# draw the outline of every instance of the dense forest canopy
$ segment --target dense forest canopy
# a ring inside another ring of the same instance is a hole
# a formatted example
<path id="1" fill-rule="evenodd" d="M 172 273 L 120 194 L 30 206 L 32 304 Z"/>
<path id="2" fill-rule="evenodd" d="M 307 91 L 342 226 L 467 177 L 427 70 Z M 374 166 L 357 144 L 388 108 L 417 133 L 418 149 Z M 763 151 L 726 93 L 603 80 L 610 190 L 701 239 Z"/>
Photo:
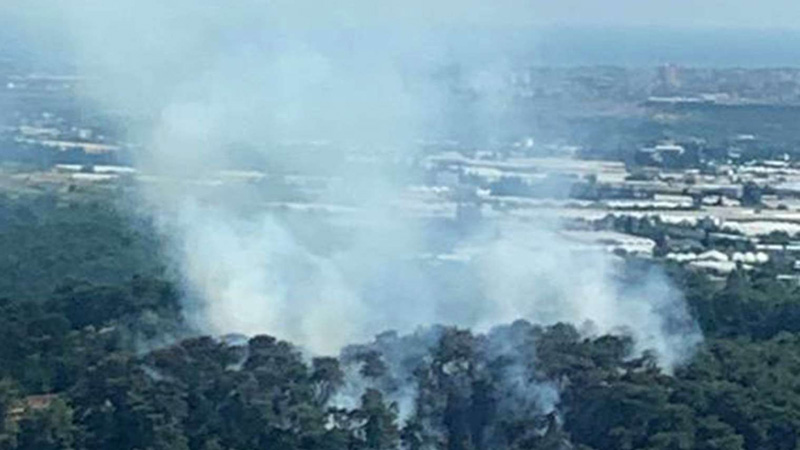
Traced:
<path id="1" fill-rule="evenodd" d="M 718 288 L 699 275 L 675 269 L 671 276 L 683 289 L 706 338 L 692 360 L 669 375 L 658 368 L 652 355 L 632 353 L 632 340 L 624 335 L 587 336 L 569 324 L 542 327 L 522 320 L 481 334 L 462 329 L 433 326 L 404 337 L 388 331 L 369 343 L 347 347 L 339 357 L 312 357 L 290 343 L 267 336 L 198 337 L 182 321 L 179 287 L 164 270 L 158 254 L 159 243 L 147 222 L 131 222 L 107 201 L 98 199 L 56 200 L 50 196 L 5 196 L 0 203 L 0 238 L 2 242 L 0 301 L 0 444 L 1 449 L 398 449 L 793 449 L 800 445 L 800 325 L 800 292 L 765 272 L 734 273 Z"/>

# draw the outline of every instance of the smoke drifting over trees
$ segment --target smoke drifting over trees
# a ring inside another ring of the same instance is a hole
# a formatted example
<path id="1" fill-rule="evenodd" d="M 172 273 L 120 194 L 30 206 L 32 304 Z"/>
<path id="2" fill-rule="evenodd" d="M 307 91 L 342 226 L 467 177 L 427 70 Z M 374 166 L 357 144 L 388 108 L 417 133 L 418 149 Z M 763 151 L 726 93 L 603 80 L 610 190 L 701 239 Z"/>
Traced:
<path id="1" fill-rule="evenodd" d="M 470 28 L 499 29 L 535 14 L 514 2 L 416 5 L 394 2 L 380 6 L 365 2 L 275 2 L 245 1 L 223 6 L 211 1 L 118 1 L 114 3 L 78 1 L 48 9 L 56 14 L 22 8 L 16 13 L 65 34 L 82 73 L 97 80 L 89 95 L 103 106 L 143 118 L 130 133 L 147 147 L 138 157 L 139 169 L 153 180 L 141 184 L 141 199 L 158 219 L 185 282 L 186 315 L 201 330 L 216 333 L 270 333 L 296 342 L 313 353 L 330 354 L 389 328 L 409 332 L 419 326 L 441 323 L 483 329 L 522 318 L 545 324 L 559 322 L 590 323 L 596 333 L 621 332 L 634 336 L 638 353 L 650 349 L 667 369 L 683 359 L 699 338 L 680 297 L 659 274 L 648 274 L 632 286 L 620 283 L 612 259 L 602 254 L 576 256 L 558 236 L 557 226 L 535 223 L 503 230 L 488 239 L 471 233 L 453 247 L 478 249 L 476 261 L 470 268 L 472 295 L 442 295 L 441 281 L 419 269 L 398 269 L 393 285 L 379 267 L 401 267 L 398 262 L 428 250 L 423 225 L 396 212 L 409 175 L 403 173 L 419 151 L 414 142 L 429 137 L 457 137 L 466 130 L 479 141 L 507 134 L 506 100 L 496 81 L 508 59 L 530 42 L 498 39 L 477 45 L 468 38 Z M 347 238 L 337 236 L 329 220 L 302 224 L 314 243 L 302 237 L 294 223 L 257 207 L 272 191 L 263 185 L 242 183 L 214 189 L 212 179 L 220 170 L 257 166 L 277 174 L 324 177 L 332 181 L 302 200 L 347 208 Z M 480 93 L 478 100 L 462 105 L 434 74 L 446 64 L 459 66 L 461 80 Z M 454 122 L 453 110 L 471 118 L 468 124 Z M 376 281 L 403 291 L 376 288 Z"/>
<path id="2" fill-rule="evenodd" d="M 130 139 L 145 144 L 137 159 L 141 203 L 157 222 L 183 284 L 183 311 L 189 323 L 204 334 L 268 334 L 293 342 L 312 355 L 334 355 L 342 351 L 342 376 L 318 361 L 315 394 L 321 402 L 367 415 L 345 419 L 377 427 L 365 439 L 391 439 L 391 419 L 382 419 L 384 402 L 395 405 L 412 449 L 439 441 L 461 442 L 461 448 L 507 446 L 510 435 L 494 417 L 523 417 L 534 421 L 517 440 L 538 439 L 549 427 L 540 418 L 556 412 L 561 385 L 536 367 L 536 343 L 530 325 L 494 328 L 521 319 L 544 325 L 572 322 L 588 335 L 615 333 L 634 339 L 624 350 L 633 358 L 649 352 L 668 371 L 689 357 L 701 337 L 680 296 L 658 272 L 644 272 L 636 282 L 622 281 L 616 262 L 608 254 L 575 252 L 559 234 L 558 224 L 531 222 L 494 225 L 461 235 L 448 250 L 470 252 L 475 258 L 453 273 L 415 264 L 416 255 L 431 253 L 425 224 L 402 208 L 412 163 L 421 156 L 416 142 L 426 139 L 467 139 L 476 145 L 515 134 L 500 79 L 507 60 L 526 43 L 497 40 L 474 46 L 468 27 L 501 27 L 528 12 L 513 4 L 433 5 L 430 10 L 393 2 L 384 7 L 368 2 L 286 2 L 136 1 L 110 2 L 77 1 L 55 8 L 53 17 L 37 17 L 68 38 L 80 72 L 94 80 L 87 95 L 104 108 L 138 118 Z M 285 200 L 292 192 L 277 192 L 269 183 L 219 183 L 220 172 L 255 168 L 271 175 L 325 180 L 319 188 L 296 193 L 302 205 L 321 205 L 327 216 L 283 214 L 266 205 L 268 199 Z M 464 103 L 437 74 L 446 66 L 458 66 L 458 82 L 480 94 Z M 271 354 L 273 342 L 250 341 L 246 367 Z M 350 347 L 388 329 L 414 334 L 404 338 L 384 334 L 371 344 Z M 489 334 L 474 336 L 466 331 L 418 328 L 436 324 L 464 327 Z M 166 370 L 154 354 L 155 377 Z M 390 448 L 375 441 L 368 448 Z"/>

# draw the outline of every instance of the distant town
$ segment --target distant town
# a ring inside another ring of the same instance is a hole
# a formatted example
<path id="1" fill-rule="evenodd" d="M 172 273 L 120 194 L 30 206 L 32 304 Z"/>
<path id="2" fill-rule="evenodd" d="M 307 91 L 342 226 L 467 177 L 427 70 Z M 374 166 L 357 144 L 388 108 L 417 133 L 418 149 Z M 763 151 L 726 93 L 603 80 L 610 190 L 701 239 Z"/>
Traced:
<path id="1" fill-rule="evenodd" d="M 520 68 L 505 74 L 503 90 L 510 101 L 504 110 L 493 112 L 510 126 L 472 141 L 468 130 L 456 130 L 452 136 L 424 137 L 411 144 L 414 156 L 396 163 L 413 174 L 396 206 L 401 213 L 427 220 L 451 220 L 466 227 L 481 222 L 502 230 L 533 220 L 555 220 L 566 225 L 558 230 L 579 248 L 602 248 L 621 257 L 654 259 L 722 277 L 735 270 L 751 270 L 768 264 L 782 281 L 800 284 L 800 162 L 797 158 L 800 133 L 794 125 L 800 117 L 800 69 L 706 69 L 668 65 L 645 69 L 609 67 L 552 68 L 542 67 Z M 78 98 L 89 80 L 69 75 L 22 74 L 6 66 L 0 96 L 7 107 L 0 136 L 1 186 L 12 192 L 17 189 L 83 191 L 124 188 L 133 180 L 156 183 L 164 174 L 143 173 L 132 167 L 133 156 L 143 143 L 130 142 L 113 114 L 90 108 Z M 315 202 L 313 192 L 338 181 L 323 174 L 281 173 L 246 164 L 206 176 L 201 182 L 210 189 L 230 183 L 248 183 L 289 194 L 267 196 L 264 206 L 287 212 L 347 217 L 353 205 Z M 459 67 L 448 67 L 439 76 L 453 91 L 455 108 L 469 108 L 470 100 L 486 94 L 460 77 Z M 376 161 L 372 150 L 348 150 L 347 163 L 367 171 Z M 324 152 L 336 143 L 315 141 L 280 144 L 307 152 Z M 469 258 L 469 250 L 425 256 L 447 260 Z"/>

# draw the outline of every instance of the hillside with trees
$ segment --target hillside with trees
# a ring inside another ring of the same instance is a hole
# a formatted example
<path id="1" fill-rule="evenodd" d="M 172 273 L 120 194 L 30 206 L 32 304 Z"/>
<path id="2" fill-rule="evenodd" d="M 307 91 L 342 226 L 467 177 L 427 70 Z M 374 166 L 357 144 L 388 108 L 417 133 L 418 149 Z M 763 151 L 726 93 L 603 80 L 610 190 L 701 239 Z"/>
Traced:
<path id="1" fill-rule="evenodd" d="M 156 241 L 145 227 L 133 228 L 114 211 L 92 203 L 58 205 L 39 200 L 5 198 L 2 204 L 2 294 L 0 298 L 0 449 L 238 450 L 261 449 L 355 450 L 412 449 L 480 450 L 511 449 L 703 449 L 796 449 L 800 441 L 800 291 L 765 272 L 734 273 L 717 289 L 697 274 L 676 271 L 671 276 L 683 289 L 706 338 L 692 360 L 668 374 L 659 368 L 651 354 L 634 354 L 632 341 L 626 336 L 587 336 L 571 325 L 540 326 L 522 320 L 481 334 L 469 330 L 434 326 L 406 336 L 387 331 L 368 343 L 348 347 L 337 357 L 312 357 L 293 345 L 270 336 L 199 337 L 182 319 L 179 287 L 160 267 Z"/>

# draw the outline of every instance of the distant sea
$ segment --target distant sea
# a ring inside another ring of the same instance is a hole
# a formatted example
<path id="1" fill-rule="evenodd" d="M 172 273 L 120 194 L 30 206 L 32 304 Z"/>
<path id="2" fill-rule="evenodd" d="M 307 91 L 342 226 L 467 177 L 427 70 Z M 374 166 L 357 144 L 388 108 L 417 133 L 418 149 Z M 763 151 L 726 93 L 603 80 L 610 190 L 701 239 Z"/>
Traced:
<path id="1" fill-rule="evenodd" d="M 800 30 L 712 29 L 623 28 L 622 28 L 551 28 L 534 34 L 535 45 L 530 55 L 535 62 L 544 65 L 597 65 L 650 66 L 668 63 L 696 66 L 727 67 L 773 67 L 777 66 L 800 67 Z"/>
<path id="2" fill-rule="evenodd" d="M 448 47 L 452 57 L 462 53 L 475 61 L 496 56 L 500 48 L 516 61 L 522 60 L 533 65 L 554 66 L 608 65 L 636 67 L 661 65 L 667 63 L 691 66 L 726 67 L 800 67 L 800 30 L 716 29 L 684 29 L 649 27 L 611 28 L 589 27 L 550 27 L 531 29 L 479 29 L 437 30 L 438 34 L 452 38 L 457 44 Z M 47 61 L 46 66 L 62 65 L 68 68 L 71 54 L 64 40 L 46 33 L 24 33 L 19 28 L 0 20 L 0 38 L 0 60 L 12 59 L 35 65 Z M 370 31 L 352 31 L 340 34 L 321 29 L 316 35 L 322 47 L 346 48 L 349 40 L 369 41 Z M 414 30 L 394 30 L 395 38 L 401 40 Z M 235 36 L 235 40 L 247 40 L 247 35 Z M 37 42 L 30 42 L 33 36 Z"/>

